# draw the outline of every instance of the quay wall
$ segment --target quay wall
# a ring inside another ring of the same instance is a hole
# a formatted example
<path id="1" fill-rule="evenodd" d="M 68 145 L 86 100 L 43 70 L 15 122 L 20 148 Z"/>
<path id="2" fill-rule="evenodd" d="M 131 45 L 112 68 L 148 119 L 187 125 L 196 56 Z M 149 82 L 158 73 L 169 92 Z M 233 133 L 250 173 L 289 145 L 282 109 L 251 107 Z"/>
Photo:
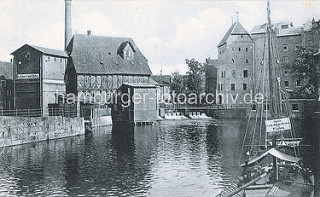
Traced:
<path id="1" fill-rule="evenodd" d="M 246 118 L 246 108 L 230 108 L 226 109 L 222 109 L 214 110 L 210 110 L 208 114 L 207 115 L 216 119 L 241 119 Z"/>
<path id="2" fill-rule="evenodd" d="M 4 116 L 0 118 L 0 147 L 16 145 L 41 141 L 50 140 L 66 137 L 80 135 L 85 134 L 84 119 L 79 117 L 71 118 L 63 117 L 59 116 L 41 117 L 14 117 Z"/>

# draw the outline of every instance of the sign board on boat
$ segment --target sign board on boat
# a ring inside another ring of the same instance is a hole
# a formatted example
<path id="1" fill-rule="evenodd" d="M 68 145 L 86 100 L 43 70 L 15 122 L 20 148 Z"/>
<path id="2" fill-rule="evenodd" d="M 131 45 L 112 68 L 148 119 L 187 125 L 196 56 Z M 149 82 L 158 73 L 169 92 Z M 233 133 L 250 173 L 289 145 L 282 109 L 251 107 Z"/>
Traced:
<path id="1" fill-rule="evenodd" d="M 269 132 L 275 132 L 279 131 L 290 130 L 291 128 L 290 120 L 287 116 L 287 118 L 275 119 L 271 120 L 267 120 L 265 121 L 266 125 L 266 131 Z"/>

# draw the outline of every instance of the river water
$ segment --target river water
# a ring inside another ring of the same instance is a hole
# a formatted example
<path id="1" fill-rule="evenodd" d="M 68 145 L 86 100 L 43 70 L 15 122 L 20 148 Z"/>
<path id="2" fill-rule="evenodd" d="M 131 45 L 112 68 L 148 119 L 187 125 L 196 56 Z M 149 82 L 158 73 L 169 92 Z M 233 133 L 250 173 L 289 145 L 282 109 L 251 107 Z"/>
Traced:
<path id="1" fill-rule="evenodd" d="M 164 196 L 214 196 L 220 192 L 222 187 L 229 183 L 236 169 L 241 148 L 242 140 L 246 126 L 246 121 L 240 120 L 180 120 L 176 121 L 162 121 L 154 125 L 130 127 L 126 126 L 102 127 L 96 130 L 92 135 L 71 137 L 47 142 L 43 142 L 5 148 L 0 156 L 0 196 L 26 196 L 30 195 L 43 196 Z"/>

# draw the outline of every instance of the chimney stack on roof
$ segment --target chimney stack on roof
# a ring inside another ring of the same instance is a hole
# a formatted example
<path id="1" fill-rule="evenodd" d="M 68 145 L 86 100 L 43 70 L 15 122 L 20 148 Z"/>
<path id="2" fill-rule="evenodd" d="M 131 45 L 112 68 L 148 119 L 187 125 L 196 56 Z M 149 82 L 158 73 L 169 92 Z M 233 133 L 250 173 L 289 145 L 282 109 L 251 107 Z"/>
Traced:
<path id="1" fill-rule="evenodd" d="M 87 35 L 90 36 L 91 34 L 91 30 L 87 30 Z"/>
<path id="2" fill-rule="evenodd" d="M 71 0 L 65 0 L 65 48 L 66 50 L 67 46 L 69 43 L 72 37 L 72 26 L 71 9 Z"/>

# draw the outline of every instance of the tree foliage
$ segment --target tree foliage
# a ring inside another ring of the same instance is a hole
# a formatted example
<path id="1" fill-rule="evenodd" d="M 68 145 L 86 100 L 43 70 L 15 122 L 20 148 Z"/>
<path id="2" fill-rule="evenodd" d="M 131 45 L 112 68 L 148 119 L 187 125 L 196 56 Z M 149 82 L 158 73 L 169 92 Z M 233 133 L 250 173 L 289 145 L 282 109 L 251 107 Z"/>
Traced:
<path id="1" fill-rule="evenodd" d="M 180 74 L 176 72 L 172 74 L 173 78 L 172 77 L 172 82 L 170 86 L 172 91 L 173 91 L 177 94 L 179 94 L 185 92 L 185 85 L 180 75 L 178 75 Z"/>
<path id="2" fill-rule="evenodd" d="M 320 68 L 315 56 L 314 55 L 317 51 L 315 47 L 309 46 L 299 46 L 301 47 L 297 47 L 296 52 L 295 60 L 286 66 L 290 71 L 291 75 L 301 80 L 307 80 L 308 82 L 307 84 L 300 89 L 300 95 L 306 98 L 315 98 L 316 94 L 316 88 L 318 87 L 318 83 L 320 75 Z"/>
<path id="3" fill-rule="evenodd" d="M 187 75 L 188 73 L 186 84 L 188 94 L 189 93 L 195 93 L 199 95 L 200 94 L 204 91 L 204 88 L 202 82 L 202 76 L 204 72 L 204 65 L 201 63 L 193 59 L 189 60 L 190 59 L 186 59 L 186 63 L 188 66 L 188 70 Z"/>

